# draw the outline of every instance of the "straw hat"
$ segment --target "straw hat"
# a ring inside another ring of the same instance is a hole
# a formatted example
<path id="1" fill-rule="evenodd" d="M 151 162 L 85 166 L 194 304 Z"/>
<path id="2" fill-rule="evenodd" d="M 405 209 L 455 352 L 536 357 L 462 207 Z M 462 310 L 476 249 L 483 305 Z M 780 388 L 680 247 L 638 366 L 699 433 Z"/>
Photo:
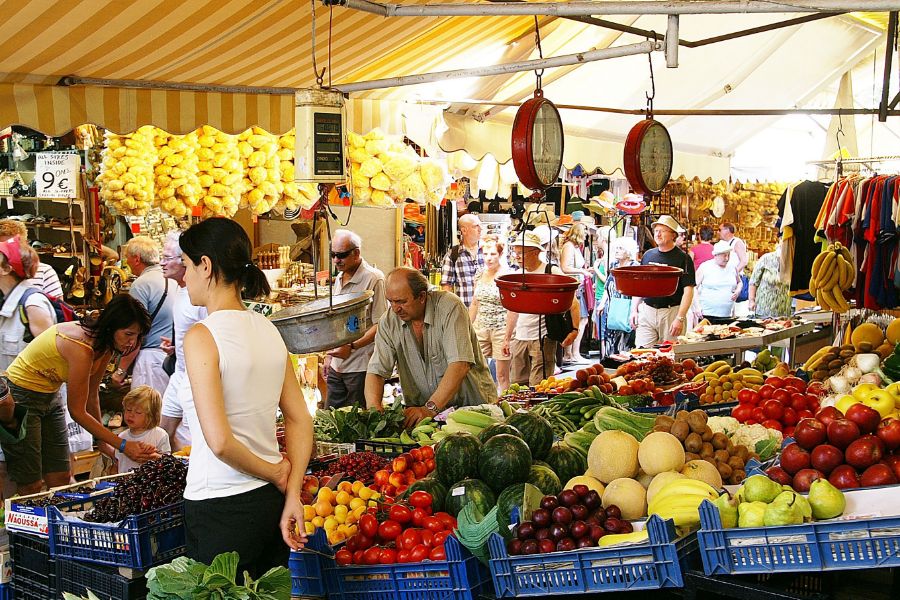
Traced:
<path id="1" fill-rule="evenodd" d="M 658 224 L 663 225 L 671 229 L 677 233 L 681 233 L 685 232 L 685 231 L 676 220 L 672 217 L 668 215 L 662 215 L 655 221 L 651 224 L 651 228 L 652 227 Z"/>
<path id="2" fill-rule="evenodd" d="M 544 250 L 540 236 L 532 231 L 526 231 L 518 235 L 512 243 L 512 248 L 521 248 L 522 246 L 526 247 L 535 248 L 540 250 Z"/>
<path id="3" fill-rule="evenodd" d="M 527 225 L 539 225 L 554 221 L 556 217 L 555 213 L 552 208 L 549 208 L 538 203 L 529 203 L 525 205 L 525 210 L 523 220 Z"/>
<path id="4" fill-rule="evenodd" d="M 616 199 L 614 194 L 607 189 L 600 194 L 589 199 L 589 203 L 583 204 L 583 208 L 598 213 L 606 212 L 615 210 Z"/>
<path id="5" fill-rule="evenodd" d="M 719 240 L 713 247 L 712 254 L 715 255 L 725 254 L 731 252 L 732 248 L 730 244 L 723 240 Z"/>

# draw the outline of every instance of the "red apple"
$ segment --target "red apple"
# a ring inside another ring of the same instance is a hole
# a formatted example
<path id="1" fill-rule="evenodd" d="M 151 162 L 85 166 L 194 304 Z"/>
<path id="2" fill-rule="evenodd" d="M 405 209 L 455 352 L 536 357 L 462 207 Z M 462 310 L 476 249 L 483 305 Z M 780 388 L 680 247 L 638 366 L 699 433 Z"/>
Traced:
<path id="1" fill-rule="evenodd" d="M 866 469 L 881 460 L 883 453 L 878 443 L 877 438 L 867 436 L 856 440 L 847 447 L 845 453 L 846 463 L 860 470 Z"/>
<path id="2" fill-rule="evenodd" d="M 860 431 L 858 426 L 855 422 L 841 418 L 833 421 L 827 425 L 827 436 L 830 443 L 840 449 L 845 449 L 854 441 L 860 437 Z"/>
<path id="3" fill-rule="evenodd" d="M 784 468 L 777 466 L 773 466 L 765 470 L 765 474 L 774 481 L 782 485 L 791 485 L 793 478 Z"/>
<path id="4" fill-rule="evenodd" d="M 818 446 L 811 451 L 811 466 L 816 469 L 822 472 L 827 476 L 837 467 L 844 463 L 844 456 L 841 450 L 830 444 L 823 444 Z"/>
<path id="5" fill-rule="evenodd" d="M 870 439 L 877 445 L 881 452 L 883 457 L 888 451 L 883 441 L 874 434 L 868 434 L 860 437 L 860 439 Z"/>
<path id="6" fill-rule="evenodd" d="M 783 436 L 786 437 L 793 437 L 795 431 L 795 427 L 796 426 L 792 425 L 784 428 L 783 432 Z"/>
<path id="7" fill-rule="evenodd" d="M 856 488 L 860 487 L 859 477 L 856 471 L 852 466 L 844 464 L 839 466 L 832 471 L 828 479 L 830 483 L 839 489 L 843 489 Z"/>
<path id="8" fill-rule="evenodd" d="M 805 418 L 815 418 L 815 414 L 812 410 L 806 409 L 808 410 L 802 410 L 797 412 L 798 422 Z M 818 406 L 816 406 L 816 410 L 818 410 Z"/>
<path id="9" fill-rule="evenodd" d="M 765 380 L 764 384 L 767 384 L 773 387 L 773 391 L 784 386 L 783 378 L 775 376 L 770 376 Z"/>
<path id="10" fill-rule="evenodd" d="M 805 394 L 797 393 L 793 394 L 792 393 L 790 406 L 797 412 L 802 410 L 806 410 L 808 406 L 807 398 Z"/>
<path id="11" fill-rule="evenodd" d="M 892 469 L 895 475 L 900 481 L 900 455 L 894 455 L 885 457 L 882 462 L 888 464 Z"/>
<path id="12" fill-rule="evenodd" d="M 824 383 L 819 381 L 813 381 L 808 384 L 807 389 L 807 393 L 820 397 L 824 394 L 825 390 L 824 387 Z"/>
<path id="13" fill-rule="evenodd" d="M 881 439 L 887 449 L 892 451 L 900 446 L 900 420 L 893 418 L 886 418 L 880 422 L 876 431 L 876 435 Z"/>
<path id="14" fill-rule="evenodd" d="M 827 433 L 825 424 L 818 420 L 813 418 L 804 418 L 797 423 L 794 433 L 794 438 L 798 445 L 805 449 L 810 450 L 825 442 L 827 437 Z"/>
<path id="15" fill-rule="evenodd" d="M 809 468 L 811 464 L 811 458 L 808 452 L 795 443 L 790 443 L 783 449 L 781 457 L 781 467 L 789 474 L 793 476 L 797 474 L 801 470 Z"/>
<path id="16" fill-rule="evenodd" d="M 842 412 L 833 406 L 829 406 L 821 409 L 815 413 L 815 418 L 823 422 L 826 427 L 834 420 L 845 418 Z"/>
<path id="17" fill-rule="evenodd" d="M 784 409 L 783 415 L 781 419 L 782 423 L 786 426 L 794 426 L 798 422 L 797 411 L 789 406 Z"/>
<path id="18" fill-rule="evenodd" d="M 784 388 L 776 389 L 772 395 L 772 399 L 779 401 L 782 405 L 786 405 L 790 403 L 791 395 L 792 392 Z"/>
<path id="19" fill-rule="evenodd" d="M 808 492 L 812 482 L 818 479 L 825 479 L 824 474 L 814 469 L 803 469 L 794 475 L 793 482 L 793 486 L 794 490 L 803 493 Z"/>
<path id="20" fill-rule="evenodd" d="M 892 485 L 898 483 L 897 477 L 893 471 L 889 466 L 879 463 L 871 466 L 864 471 L 860 477 L 860 483 L 862 487 L 868 487 L 886 485 Z"/>
<path id="21" fill-rule="evenodd" d="M 861 433 L 865 434 L 875 432 L 881 419 L 880 414 L 872 408 L 861 403 L 856 403 L 847 409 L 846 418 L 856 423 L 859 428 Z"/>

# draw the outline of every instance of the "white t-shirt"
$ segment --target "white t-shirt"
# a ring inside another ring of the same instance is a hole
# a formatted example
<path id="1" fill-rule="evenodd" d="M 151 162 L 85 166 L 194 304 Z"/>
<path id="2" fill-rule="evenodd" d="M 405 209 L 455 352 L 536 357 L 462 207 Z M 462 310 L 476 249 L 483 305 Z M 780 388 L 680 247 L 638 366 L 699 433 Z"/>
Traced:
<path id="1" fill-rule="evenodd" d="M 168 434 L 160 427 L 156 427 L 137 434 L 133 434 L 128 428 L 117 436 L 130 442 L 141 442 L 155 447 L 161 453 L 170 453 L 171 449 Z M 136 462 L 117 450 L 115 456 L 118 462 L 118 473 L 124 473 L 130 471 L 141 464 Z"/>
<path id="2" fill-rule="evenodd" d="M 547 331 L 545 322 L 541 327 L 540 320 L 543 315 L 519 313 L 513 338 L 522 341 L 535 341 L 540 339 L 540 332 L 546 337 Z M 541 274 L 546 273 L 546 264 L 542 262 L 538 269 L 526 272 L 530 274 Z M 551 273 L 555 274 L 564 275 L 560 268 L 554 264 L 551 268 Z M 521 272 L 521 270 L 517 270 L 516 272 Z"/>
<path id="3" fill-rule="evenodd" d="M 275 326 L 264 316 L 248 310 L 221 310 L 211 314 L 201 322 L 210 332 L 217 347 L 225 413 L 234 438 L 263 460 L 274 464 L 282 460 L 275 433 L 276 412 L 279 404 L 285 376 L 288 353 L 284 342 Z M 265 486 L 268 482 L 234 469 L 215 456 L 204 437 L 194 403 L 199 391 L 192 389 L 191 399 L 184 398 L 184 413 L 191 429 L 192 447 L 184 497 L 189 500 L 202 500 L 238 495 Z"/>
<path id="4" fill-rule="evenodd" d="M 176 358 L 175 371 L 170 378 L 163 400 L 162 415 L 169 417 L 183 419 L 184 398 L 189 397 L 191 393 L 190 384 L 187 376 L 183 350 L 183 342 L 185 334 L 194 324 L 203 320 L 207 315 L 206 308 L 191 305 L 187 287 L 178 287 L 175 293 L 175 299 L 173 308 L 174 340 Z M 191 434 L 186 420 L 182 420 L 177 430 L 177 436 L 187 444 L 191 444 Z"/>

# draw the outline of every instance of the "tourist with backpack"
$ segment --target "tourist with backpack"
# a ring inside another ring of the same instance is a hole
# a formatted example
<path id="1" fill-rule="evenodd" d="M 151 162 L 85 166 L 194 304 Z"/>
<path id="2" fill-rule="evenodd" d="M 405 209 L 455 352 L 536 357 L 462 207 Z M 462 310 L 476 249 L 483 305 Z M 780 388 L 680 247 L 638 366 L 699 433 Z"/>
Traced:
<path id="1" fill-rule="evenodd" d="M 484 269 L 484 258 L 481 246 L 481 222 L 477 215 L 471 214 L 461 216 L 458 222 L 461 243 L 452 247 L 448 252 L 443 262 L 441 274 L 441 289 L 456 294 L 463 302 L 466 307 L 470 306 L 474 297 L 476 274 Z"/>

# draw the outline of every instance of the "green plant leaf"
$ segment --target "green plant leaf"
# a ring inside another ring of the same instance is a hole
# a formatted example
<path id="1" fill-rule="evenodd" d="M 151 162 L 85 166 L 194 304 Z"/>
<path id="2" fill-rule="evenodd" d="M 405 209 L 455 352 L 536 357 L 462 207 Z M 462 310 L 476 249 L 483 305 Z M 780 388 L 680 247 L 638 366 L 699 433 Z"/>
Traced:
<path id="1" fill-rule="evenodd" d="M 212 576 L 217 574 L 223 576 L 232 585 L 236 584 L 237 570 L 239 559 L 238 552 L 226 552 L 216 556 L 204 574 L 202 581 L 205 585 Z"/>
<path id="2" fill-rule="evenodd" d="M 255 589 L 258 594 L 270 594 L 277 600 L 289 600 L 291 596 L 291 578 L 290 571 L 282 565 L 271 569 L 264 574 L 257 580 Z"/>

